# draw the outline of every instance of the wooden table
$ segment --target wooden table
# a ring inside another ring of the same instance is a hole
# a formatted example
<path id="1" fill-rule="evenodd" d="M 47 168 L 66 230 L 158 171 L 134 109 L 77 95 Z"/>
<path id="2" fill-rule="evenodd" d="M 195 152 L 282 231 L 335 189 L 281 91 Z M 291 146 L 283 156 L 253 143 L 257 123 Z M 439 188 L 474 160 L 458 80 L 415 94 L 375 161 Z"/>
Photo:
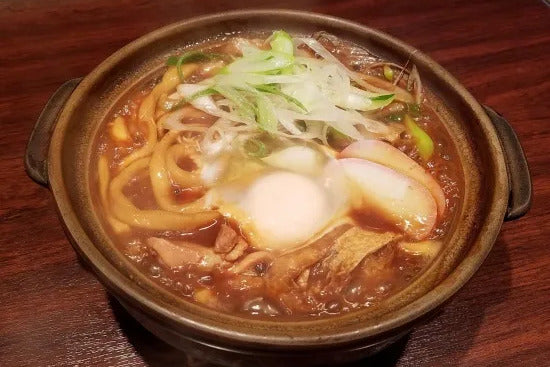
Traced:
<path id="1" fill-rule="evenodd" d="M 229 9 L 266 6 L 305 9 L 347 18 L 387 32 L 425 51 L 457 77 L 481 102 L 491 106 L 508 118 L 520 137 L 531 167 L 535 196 L 531 212 L 520 220 L 505 224 L 492 252 L 476 275 L 435 319 L 380 355 L 356 365 L 398 366 L 550 366 L 550 107 L 550 9 L 541 1 L 465 1 L 347 0 L 337 1 L 311 0 L 273 1 L 239 0 L 228 3 L 214 0 L 189 1 L 33 0 L 3 0 L 0 7 L 0 366 L 159 366 L 188 365 L 184 354 L 171 348 L 155 338 L 134 321 L 78 261 L 58 221 L 50 192 L 31 181 L 25 174 L 22 159 L 26 142 L 35 121 L 49 97 L 66 80 L 86 74 L 106 57 L 128 42 L 160 26 L 196 15 Z"/>

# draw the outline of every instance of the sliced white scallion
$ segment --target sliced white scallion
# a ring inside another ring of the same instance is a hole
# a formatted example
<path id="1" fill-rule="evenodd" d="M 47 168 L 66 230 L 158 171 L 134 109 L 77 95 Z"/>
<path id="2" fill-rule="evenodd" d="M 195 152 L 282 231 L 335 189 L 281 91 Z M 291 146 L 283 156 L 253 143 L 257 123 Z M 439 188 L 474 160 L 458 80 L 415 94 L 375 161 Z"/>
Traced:
<path id="1" fill-rule="evenodd" d="M 262 130 L 278 136 L 300 139 L 319 139 L 326 144 L 329 126 L 353 140 L 363 139 L 368 133 L 385 134 L 390 130 L 385 123 L 371 118 L 368 112 L 382 108 L 393 102 L 399 95 L 370 84 L 362 75 L 349 69 L 318 41 L 311 38 L 293 38 L 284 31 L 277 31 L 265 42 L 271 45 L 271 50 L 262 50 L 244 39 L 236 45 L 243 56 L 236 59 L 215 76 L 196 84 L 183 84 L 177 87 L 177 95 L 171 95 L 171 100 L 179 98 L 200 110 L 219 118 L 224 128 L 261 132 Z M 296 56 L 299 45 L 305 45 L 322 58 Z M 417 71 L 414 75 L 416 89 L 421 89 Z M 182 129 L 175 121 L 171 121 L 168 128 Z"/>
<path id="2" fill-rule="evenodd" d="M 324 59 L 336 65 L 346 72 L 351 79 L 356 83 L 362 87 L 366 89 L 373 89 L 373 86 L 363 80 L 359 74 L 355 72 L 350 70 L 324 47 L 321 43 L 316 40 L 312 38 L 300 38 L 299 40 L 306 44 L 310 48 L 314 51 L 320 56 Z"/>
<path id="3" fill-rule="evenodd" d="M 275 133 L 277 131 L 278 123 L 277 117 L 274 111 L 274 107 L 269 98 L 262 93 L 258 92 L 256 106 L 256 115 L 257 121 L 261 128 L 269 132 Z"/>
<path id="4" fill-rule="evenodd" d="M 274 32 L 270 39 L 270 45 L 273 51 L 279 52 L 288 55 L 293 56 L 294 52 L 294 45 L 291 36 L 287 32 L 280 30 Z"/>

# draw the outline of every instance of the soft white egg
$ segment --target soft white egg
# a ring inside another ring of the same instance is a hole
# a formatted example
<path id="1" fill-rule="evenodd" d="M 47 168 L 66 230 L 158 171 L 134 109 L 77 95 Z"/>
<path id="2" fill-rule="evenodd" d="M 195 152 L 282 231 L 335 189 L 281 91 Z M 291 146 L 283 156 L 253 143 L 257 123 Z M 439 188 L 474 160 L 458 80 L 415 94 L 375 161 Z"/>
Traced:
<path id="1" fill-rule="evenodd" d="M 325 181 L 308 176 L 286 171 L 276 171 L 261 176 L 243 188 L 228 187 L 219 191 L 218 200 L 221 201 L 220 211 L 226 216 L 236 219 L 248 236 L 252 246 L 260 249 L 271 250 L 285 250 L 294 248 L 305 243 L 325 228 L 338 210 L 334 205 L 335 201 L 329 188 L 324 186 Z M 342 200 L 337 200 L 340 205 Z"/>
<path id="2" fill-rule="evenodd" d="M 252 184 L 240 205 L 248 213 L 263 241 L 272 249 L 292 247 L 301 244 L 323 227 L 326 221 L 326 215 L 330 208 L 327 196 L 320 186 L 314 180 L 298 174 L 287 172 L 276 172 L 263 177 Z"/>

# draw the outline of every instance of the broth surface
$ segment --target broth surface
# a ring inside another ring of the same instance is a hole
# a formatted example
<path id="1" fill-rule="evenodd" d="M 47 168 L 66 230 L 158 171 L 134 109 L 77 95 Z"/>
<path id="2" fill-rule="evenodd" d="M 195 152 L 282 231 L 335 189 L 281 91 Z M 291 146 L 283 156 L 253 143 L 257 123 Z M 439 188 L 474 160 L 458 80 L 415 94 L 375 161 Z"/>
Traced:
<path id="1" fill-rule="evenodd" d="M 96 140 L 91 175 L 91 192 L 106 229 L 119 249 L 146 275 L 179 296 L 210 308 L 240 316 L 287 319 L 330 316 L 371 306 L 407 287 L 430 264 L 445 245 L 446 236 L 463 192 L 462 169 L 453 143 L 437 113 L 433 97 L 415 79 L 414 72 L 379 59 L 363 49 L 321 32 L 312 37 L 346 67 L 351 75 L 361 75 L 372 89 L 371 101 L 386 103 L 378 108 L 355 112 L 388 128 L 385 133 L 368 131 L 368 123 L 357 127 L 362 139 L 355 139 L 327 125 L 312 139 L 298 138 L 279 124 L 274 131 L 205 112 L 197 100 L 205 97 L 236 119 L 247 119 L 246 108 L 252 102 L 256 121 L 262 124 L 262 94 L 237 89 L 239 96 L 220 88 L 181 98 L 182 86 L 199 85 L 225 73 L 227 68 L 242 57 L 243 43 L 257 52 L 271 52 L 270 40 L 236 37 L 197 48 L 195 56 L 165 67 L 162 76 L 123 96 L 103 122 Z M 403 173 L 385 160 L 401 151 L 408 157 L 403 164 L 414 162 L 434 180 L 436 189 L 415 176 Z M 417 208 L 426 208 L 428 215 L 408 217 L 410 211 L 368 196 L 377 189 L 383 197 L 400 202 L 403 189 L 403 207 L 416 207 L 413 201 L 428 195 L 430 206 L 421 202 Z M 327 61 L 320 68 L 335 70 L 323 55 L 295 39 L 294 57 L 305 62 Z M 373 152 L 390 151 L 378 160 L 365 159 L 351 147 L 363 139 L 385 144 L 372 145 Z M 283 93 L 284 86 L 274 92 L 261 84 L 271 103 L 293 103 L 296 115 L 301 107 L 289 97 L 301 94 Z M 417 136 L 405 121 L 410 121 L 431 138 L 434 148 L 426 160 Z M 363 170 L 367 185 L 343 167 L 330 172 L 331 164 L 342 165 L 353 161 Z M 292 125 L 305 134 L 317 127 L 296 118 Z M 387 188 L 374 185 L 374 171 L 390 177 Z M 272 218 L 288 218 L 295 215 L 296 225 L 278 226 Z M 444 211 L 440 210 L 433 190 L 441 190 L 444 200 Z M 328 77 L 328 81 L 343 75 L 340 69 Z M 293 151 L 289 159 L 278 153 Z M 288 75 L 278 69 L 276 73 L 262 75 Z M 352 79 L 349 86 L 361 89 Z M 238 96 L 248 98 L 239 105 Z"/>

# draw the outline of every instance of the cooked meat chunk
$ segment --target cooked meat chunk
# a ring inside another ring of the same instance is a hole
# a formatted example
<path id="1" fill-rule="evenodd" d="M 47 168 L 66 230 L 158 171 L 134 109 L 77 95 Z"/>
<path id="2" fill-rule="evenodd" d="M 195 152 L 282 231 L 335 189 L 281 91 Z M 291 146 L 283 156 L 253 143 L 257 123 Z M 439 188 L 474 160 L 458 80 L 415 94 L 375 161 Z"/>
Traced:
<path id="1" fill-rule="evenodd" d="M 226 224 L 222 224 L 217 236 L 214 247 L 214 252 L 219 253 L 229 253 L 235 246 L 239 242 L 240 237 L 235 230 Z"/>
<path id="2" fill-rule="evenodd" d="M 196 244 L 189 242 L 180 241 L 176 242 L 169 241 L 162 238 L 152 237 L 147 240 L 147 244 L 153 248 L 162 262 L 163 263 L 170 268 L 175 268 L 191 264 L 198 265 L 199 268 L 206 271 L 210 271 L 217 265 L 221 265 L 223 261 L 219 255 L 215 254 L 212 249 Z"/>
<path id="3" fill-rule="evenodd" d="M 244 239 L 240 238 L 239 239 L 237 243 L 229 253 L 225 256 L 225 260 L 230 261 L 234 261 L 244 255 L 244 251 L 248 248 L 248 244 L 247 243 Z"/>

